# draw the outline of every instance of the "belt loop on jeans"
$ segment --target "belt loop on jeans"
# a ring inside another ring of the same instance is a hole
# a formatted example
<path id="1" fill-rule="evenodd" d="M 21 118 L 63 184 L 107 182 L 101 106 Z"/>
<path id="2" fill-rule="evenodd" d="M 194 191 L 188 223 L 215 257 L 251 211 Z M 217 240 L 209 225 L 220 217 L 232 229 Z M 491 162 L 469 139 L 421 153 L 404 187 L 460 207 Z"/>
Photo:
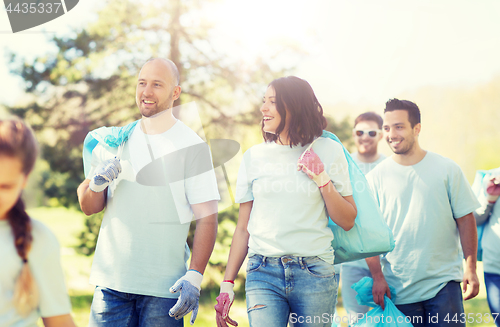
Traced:
<path id="1" fill-rule="evenodd" d="M 303 261 L 303 257 L 299 257 L 298 259 L 301 269 L 304 269 L 305 267 L 305 263 Z"/>
<path id="2" fill-rule="evenodd" d="M 262 267 L 265 267 L 266 265 L 266 257 L 264 256 L 262 256 Z"/>

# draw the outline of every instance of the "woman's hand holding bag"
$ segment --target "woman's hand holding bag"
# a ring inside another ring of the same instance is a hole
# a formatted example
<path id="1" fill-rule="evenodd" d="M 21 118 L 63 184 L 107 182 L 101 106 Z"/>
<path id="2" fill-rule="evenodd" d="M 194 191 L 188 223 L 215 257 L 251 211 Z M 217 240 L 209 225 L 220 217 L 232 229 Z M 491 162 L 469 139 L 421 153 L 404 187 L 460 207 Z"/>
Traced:
<path id="1" fill-rule="evenodd" d="M 314 151 L 311 147 L 312 143 L 309 147 L 301 156 L 298 161 L 297 170 L 301 170 L 307 174 L 309 178 L 310 178 L 321 188 L 325 186 L 330 182 L 330 178 L 324 169 L 324 165 L 320 158 Z"/>
<path id="2" fill-rule="evenodd" d="M 500 174 L 499 176 L 495 176 L 491 178 L 490 179 L 487 183 L 486 186 L 486 190 L 487 198 L 488 202 L 492 203 L 496 202 L 498 198 L 500 195 Z"/>

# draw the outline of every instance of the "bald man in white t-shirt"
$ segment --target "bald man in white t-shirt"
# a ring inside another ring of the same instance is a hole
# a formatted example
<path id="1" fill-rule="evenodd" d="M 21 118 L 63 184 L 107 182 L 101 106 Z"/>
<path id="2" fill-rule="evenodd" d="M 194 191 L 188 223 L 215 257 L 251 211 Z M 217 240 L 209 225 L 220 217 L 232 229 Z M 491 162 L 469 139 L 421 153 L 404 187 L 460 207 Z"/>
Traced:
<path id="1" fill-rule="evenodd" d="M 92 151 L 92 167 L 78 190 L 79 201 L 83 212 L 88 215 L 105 210 L 92 267 L 90 281 L 96 287 L 92 304 L 89 324 L 93 326 L 125 326 L 130 324 L 164 326 L 183 326 L 183 316 L 192 311 L 191 324 L 195 322 L 203 274 L 215 243 L 217 228 L 217 203 L 220 198 L 207 144 L 193 131 L 172 115 L 173 102 L 180 97 L 179 73 L 174 63 L 167 59 L 155 58 L 145 63 L 138 76 L 136 91 L 136 102 L 142 117 L 131 130 L 127 141 L 118 148 L 99 143 Z M 193 214 L 197 221 L 189 270 L 185 264 L 190 253 L 186 249 L 186 241 Z M 209 168 L 200 172 L 200 162 Z"/>

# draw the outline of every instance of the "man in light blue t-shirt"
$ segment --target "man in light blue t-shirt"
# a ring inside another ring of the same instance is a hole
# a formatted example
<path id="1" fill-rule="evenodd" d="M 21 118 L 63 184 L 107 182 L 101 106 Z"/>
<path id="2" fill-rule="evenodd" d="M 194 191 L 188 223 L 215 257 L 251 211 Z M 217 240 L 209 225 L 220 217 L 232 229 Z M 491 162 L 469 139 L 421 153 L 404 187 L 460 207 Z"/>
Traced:
<path id="1" fill-rule="evenodd" d="M 353 130 L 353 136 L 354 142 L 357 148 L 356 152 L 352 153 L 352 158 L 358 165 L 361 170 L 365 175 L 386 158 L 384 154 L 378 152 L 378 142 L 383 138 L 382 129 L 383 120 L 382 117 L 374 112 L 366 112 L 356 117 Z"/>
<path id="2" fill-rule="evenodd" d="M 96 286 L 92 303 L 89 324 L 93 326 L 183 326 L 183 316 L 192 311 L 191 325 L 196 318 L 203 274 L 214 246 L 217 230 L 217 202 L 220 198 L 208 146 L 195 132 L 173 116 L 173 102 L 180 97 L 179 73 L 174 63 L 165 59 L 155 58 L 147 61 L 139 73 L 136 90 L 136 100 L 142 119 L 127 129 L 128 136 L 122 142 L 106 142 L 113 135 L 108 135 L 91 150 L 91 168 L 86 174 L 86 179 L 78 188 L 79 201 L 83 212 L 88 215 L 105 210 L 91 270 L 90 282 Z M 189 270 L 186 264 L 190 252 L 186 242 L 193 214 L 197 221 Z"/>
<path id="3" fill-rule="evenodd" d="M 463 291 L 465 301 L 474 297 L 479 293 L 479 283 L 476 272 L 477 234 L 473 212 L 479 205 L 460 167 L 451 160 L 432 152 L 423 150 L 419 145 L 418 138 L 421 128 L 419 107 L 411 101 L 392 99 L 386 103 L 383 128 L 385 138 L 394 154 L 374 168 L 367 176 L 385 219 L 394 234 L 396 245 L 394 250 L 381 257 L 367 258 L 367 262 L 374 280 L 373 293 L 375 302 L 384 307 L 384 295 L 390 296 L 388 284 L 396 289 L 395 304 L 404 315 L 410 317 L 413 326 L 465 326 L 464 312 L 460 282 L 463 282 Z M 463 258 L 465 258 L 465 271 L 463 271 Z"/>
<path id="4" fill-rule="evenodd" d="M 383 121 L 382 117 L 374 112 L 365 112 L 357 117 L 354 122 L 353 135 L 354 142 L 358 150 L 351 155 L 353 159 L 365 175 L 386 158 L 384 154 L 378 152 L 378 144 L 382 137 L 382 127 Z M 369 306 L 359 305 L 355 297 L 357 293 L 350 287 L 365 276 L 371 277 L 369 269 L 364 259 L 341 264 L 341 272 L 340 277 L 342 281 L 342 291 L 343 305 L 349 317 L 349 322 L 356 322 L 357 318 L 368 312 Z"/>

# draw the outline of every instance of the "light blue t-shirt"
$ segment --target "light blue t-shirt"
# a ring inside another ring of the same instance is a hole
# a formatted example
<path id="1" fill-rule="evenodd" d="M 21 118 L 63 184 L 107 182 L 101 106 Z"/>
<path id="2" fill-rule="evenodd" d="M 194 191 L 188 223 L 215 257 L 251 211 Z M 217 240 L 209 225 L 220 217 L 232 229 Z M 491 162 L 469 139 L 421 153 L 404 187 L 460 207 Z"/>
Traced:
<path id="1" fill-rule="evenodd" d="M 487 223 L 485 224 L 482 238 L 483 258 L 483 266 L 484 272 L 500 275 L 500 199 L 493 204 L 491 210 L 491 214 Z M 490 180 L 490 178 L 500 174 L 500 168 L 497 168 L 485 176 L 483 180 L 482 191 L 478 197 L 479 202 L 482 204 L 481 208 L 476 211 L 476 214 L 484 214 L 487 208 L 486 207 L 488 203 L 484 190 L 486 181 Z"/>
<path id="2" fill-rule="evenodd" d="M 429 151 L 420 162 L 411 166 L 405 166 L 398 164 L 390 157 L 372 170 L 367 176 L 383 215 L 394 234 L 396 244 L 395 249 L 382 257 L 381 262 L 384 275 L 389 285 L 395 287 L 397 296 L 396 305 L 419 302 L 433 298 L 450 281 L 461 281 L 463 273 L 462 268 L 463 255 L 461 250 L 458 230 L 455 219 L 460 218 L 474 211 L 479 205 L 460 167 L 450 159 Z"/>
<path id="3" fill-rule="evenodd" d="M 369 163 L 363 162 L 359 160 L 358 156 L 358 152 L 354 152 L 352 155 L 353 160 L 355 161 L 358 166 L 365 175 L 367 174 L 380 163 L 387 158 L 384 154 L 379 153 L 379 157 L 376 161 Z M 363 260 L 365 259 L 347 262 L 343 263 L 342 266 L 355 267 L 362 268 L 368 270 L 369 270 L 369 268 L 365 260 Z"/>
<path id="4" fill-rule="evenodd" d="M 36 325 L 37 320 L 41 317 L 52 317 L 71 313 L 71 306 L 69 297 L 66 290 L 63 272 L 60 259 L 60 247 L 56 237 L 44 224 L 32 218 L 32 231 L 33 241 L 31 249 L 28 254 L 28 263 L 39 292 L 39 304 L 37 308 L 24 317 L 20 315 L 14 307 L 13 298 L 15 282 L 22 268 L 22 260 L 17 253 L 14 243 L 12 229 L 7 220 L 0 220 L 0 326 L 31 327 Z"/>
<path id="5" fill-rule="evenodd" d="M 91 271 L 90 280 L 92 284 L 128 293 L 173 298 L 179 297 L 169 292 L 169 288 L 186 273 L 186 261 L 189 256 L 189 248 L 186 254 L 186 241 L 192 217 L 191 205 L 220 199 L 215 174 L 212 170 L 191 177 L 189 173 L 200 161 L 196 154 L 183 155 L 182 150 L 197 144 L 208 147 L 192 130 L 180 121 L 164 133 L 153 135 L 144 135 L 138 123 L 125 145 L 121 157 L 122 171 L 117 178 L 108 188 L 107 203 L 99 235 Z M 173 171 L 174 180 L 163 186 L 150 186 L 160 172 L 154 169 L 146 175 L 142 174 L 153 159 L 164 158 L 168 162 L 169 154 L 173 155 L 175 165 L 161 164 L 160 168 L 165 170 L 168 178 Z M 115 156 L 120 150 L 98 144 L 92 152 L 92 168 L 87 178 L 91 177 L 100 163 Z M 185 174 L 186 178 L 176 181 L 178 174 Z"/>
<path id="6" fill-rule="evenodd" d="M 333 233 L 327 225 L 328 220 L 325 204 L 318 186 L 303 171 L 297 171 L 297 161 L 307 147 L 283 145 L 279 145 L 274 143 L 262 143 L 252 147 L 244 155 L 238 177 L 236 195 L 236 203 L 242 203 L 254 200 L 248 224 L 249 240 L 249 254 L 258 254 L 270 257 L 276 257 L 285 255 L 304 256 L 318 256 L 324 260 L 333 264 L 334 257 L 331 242 L 333 238 Z M 319 156 L 336 188 L 342 196 L 353 195 L 348 171 L 348 164 L 340 144 L 328 138 L 320 138 L 313 144 L 313 149 Z"/>
<path id="7" fill-rule="evenodd" d="M 370 163 L 364 162 L 359 160 L 358 156 L 358 152 L 357 151 L 351 154 L 352 158 L 356 163 L 365 176 L 367 174 L 380 163 L 385 159 L 387 158 L 384 154 L 380 153 L 379 154 L 379 158 L 375 161 Z"/>

